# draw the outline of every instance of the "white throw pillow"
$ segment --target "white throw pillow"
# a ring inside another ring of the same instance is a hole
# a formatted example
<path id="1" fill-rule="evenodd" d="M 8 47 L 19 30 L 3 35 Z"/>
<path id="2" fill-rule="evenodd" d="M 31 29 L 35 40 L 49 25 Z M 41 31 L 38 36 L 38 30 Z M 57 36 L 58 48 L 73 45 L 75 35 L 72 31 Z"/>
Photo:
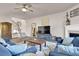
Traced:
<path id="1" fill-rule="evenodd" d="M 47 41 L 46 43 L 47 47 L 51 50 L 49 51 L 54 51 L 55 47 L 56 49 L 57 42 L 49 42 Z"/>
<path id="2" fill-rule="evenodd" d="M 62 43 L 62 44 L 66 45 L 70 45 L 73 40 L 73 38 L 67 37 L 69 38 L 65 38 Z"/>

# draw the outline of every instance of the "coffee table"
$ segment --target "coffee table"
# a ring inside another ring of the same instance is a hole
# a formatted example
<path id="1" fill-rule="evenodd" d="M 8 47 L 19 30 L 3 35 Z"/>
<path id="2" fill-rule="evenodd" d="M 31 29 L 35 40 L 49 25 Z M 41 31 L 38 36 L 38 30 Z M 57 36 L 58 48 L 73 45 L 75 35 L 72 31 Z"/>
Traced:
<path id="1" fill-rule="evenodd" d="M 46 47 L 46 41 L 42 39 L 26 39 L 26 41 L 27 41 L 34 44 L 40 45 L 40 52 L 42 48 L 41 44 L 42 45 L 44 43 Z"/>

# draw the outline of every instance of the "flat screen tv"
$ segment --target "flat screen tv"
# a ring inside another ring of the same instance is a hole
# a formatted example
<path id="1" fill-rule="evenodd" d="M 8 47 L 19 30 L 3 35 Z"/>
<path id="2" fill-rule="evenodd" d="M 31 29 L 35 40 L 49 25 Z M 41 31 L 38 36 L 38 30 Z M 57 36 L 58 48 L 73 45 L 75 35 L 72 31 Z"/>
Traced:
<path id="1" fill-rule="evenodd" d="M 50 26 L 38 26 L 38 33 L 41 34 L 50 34 Z"/>

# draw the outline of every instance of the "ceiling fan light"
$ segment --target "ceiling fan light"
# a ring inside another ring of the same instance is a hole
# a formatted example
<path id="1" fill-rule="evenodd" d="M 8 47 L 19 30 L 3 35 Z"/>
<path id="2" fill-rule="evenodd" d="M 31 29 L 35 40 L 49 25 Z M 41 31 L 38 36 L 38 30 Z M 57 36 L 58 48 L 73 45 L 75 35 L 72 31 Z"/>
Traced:
<path id="1" fill-rule="evenodd" d="M 22 11 L 25 12 L 27 11 L 26 8 L 22 8 Z"/>

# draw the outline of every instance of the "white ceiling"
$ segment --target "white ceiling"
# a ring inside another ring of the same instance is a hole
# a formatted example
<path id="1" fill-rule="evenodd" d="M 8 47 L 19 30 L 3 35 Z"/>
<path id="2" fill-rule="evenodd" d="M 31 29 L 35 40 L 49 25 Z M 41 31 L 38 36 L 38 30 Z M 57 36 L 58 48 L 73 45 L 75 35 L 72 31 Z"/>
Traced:
<path id="1" fill-rule="evenodd" d="M 3 4 L 0 3 L 0 16 L 11 17 L 17 17 L 21 18 L 28 19 L 41 16 L 52 14 L 64 11 L 68 9 L 68 8 L 72 8 L 71 7 L 76 5 L 76 3 L 32 3 L 32 7 L 34 11 L 35 12 L 30 13 L 32 12 L 28 12 L 24 13 L 19 10 L 14 9 L 17 7 L 18 7 L 20 6 L 15 3 L 3 3 L 5 4 L 1 3 Z"/>

